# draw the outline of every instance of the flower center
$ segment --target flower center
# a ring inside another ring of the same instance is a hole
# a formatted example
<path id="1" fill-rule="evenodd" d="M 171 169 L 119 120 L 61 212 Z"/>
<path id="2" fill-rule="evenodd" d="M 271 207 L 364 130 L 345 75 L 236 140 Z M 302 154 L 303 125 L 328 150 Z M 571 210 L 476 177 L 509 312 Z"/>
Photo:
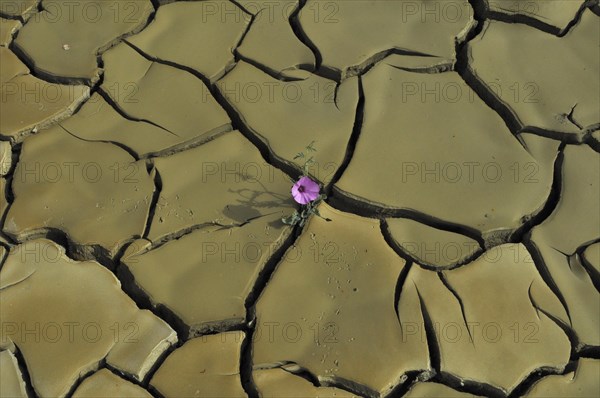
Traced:
<path id="1" fill-rule="evenodd" d="M 298 187 L 298 192 L 299 192 L 301 193 L 305 191 L 305 187 L 301 185 Z"/>

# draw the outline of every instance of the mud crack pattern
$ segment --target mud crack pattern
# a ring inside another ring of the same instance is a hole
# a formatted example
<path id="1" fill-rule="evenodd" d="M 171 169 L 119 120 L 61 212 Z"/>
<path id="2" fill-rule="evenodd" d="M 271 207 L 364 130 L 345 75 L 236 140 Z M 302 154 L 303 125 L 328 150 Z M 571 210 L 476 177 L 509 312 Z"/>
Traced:
<path id="1" fill-rule="evenodd" d="M 0 0 L 0 397 L 506 397 L 599 397 L 600 391 L 600 6 L 597 0 L 195 0 Z M 322 185 L 327 198 L 303 227 L 284 225 L 280 219 L 294 211 L 290 188 L 303 169 L 295 154 L 312 141 L 317 150 L 308 174 Z"/>

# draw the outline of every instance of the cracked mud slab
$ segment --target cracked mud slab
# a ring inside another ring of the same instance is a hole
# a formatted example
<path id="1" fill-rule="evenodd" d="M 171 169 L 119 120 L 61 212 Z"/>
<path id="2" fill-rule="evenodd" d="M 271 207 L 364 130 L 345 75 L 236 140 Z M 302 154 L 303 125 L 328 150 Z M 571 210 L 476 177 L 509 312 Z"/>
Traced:
<path id="1" fill-rule="evenodd" d="M 370 64 L 383 58 L 390 53 L 406 53 L 451 59 L 455 59 L 455 40 L 461 40 L 474 22 L 472 9 L 468 1 L 462 0 L 446 3 L 427 0 L 419 0 L 411 2 L 377 0 L 373 1 L 362 0 L 321 2 L 314 0 L 309 0 L 298 16 L 301 28 L 320 53 L 323 65 L 343 78 L 354 75 Z"/>
<path id="2" fill-rule="evenodd" d="M 234 63 L 234 56 L 233 52 L 244 35 L 250 22 L 250 15 L 246 14 L 232 2 L 221 0 L 211 0 L 194 2 L 176 2 L 162 6 L 158 9 L 155 20 L 142 32 L 126 40 L 151 56 L 161 60 L 170 62 L 187 67 L 199 73 L 212 82 L 220 78 Z"/>
<path id="3" fill-rule="evenodd" d="M 94 94 L 81 108 L 74 116 L 59 123 L 62 127 L 70 133 L 84 140 L 100 142 L 107 142 L 114 143 L 131 152 L 139 158 L 166 154 L 183 149 L 204 141 L 213 133 L 217 134 L 220 130 L 224 131 L 230 129 L 229 125 L 225 124 L 216 130 L 212 130 L 208 125 L 209 134 L 191 129 L 182 130 L 181 135 L 177 135 L 155 124 L 151 121 L 139 120 L 122 114 L 99 94 Z M 128 94 L 133 93 L 136 86 L 126 83 L 123 87 L 127 87 Z M 228 122 L 224 119 L 216 123 L 224 122 Z"/>
<path id="4" fill-rule="evenodd" d="M 132 398 L 151 398 L 152 395 L 140 387 L 126 380 L 121 378 L 110 371 L 106 369 L 102 369 L 85 379 L 74 392 L 72 398 L 96 398 L 100 397 L 107 398 L 119 398 L 123 397 Z"/>
<path id="5" fill-rule="evenodd" d="M 485 235 L 519 227 L 523 221 L 539 211 L 546 201 L 551 189 L 554 162 L 559 144 L 530 134 L 523 138 L 526 144 L 532 143 L 529 149 L 512 135 L 500 117 L 496 114 L 453 72 L 431 74 L 406 71 L 382 61 L 363 78 L 366 101 L 362 130 L 352 160 L 336 186 L 342 195 L 357 201 L 356 206 L 408 213 L 420 217 L 464 226 Z"/>
<path id="6" fill-rule="evenodd" d="M 302 72 L 298 80 L 287 82 L 278 80 L 246 62 L 240 61 L 218 84 L 219 89 L 228 102 L 239 114 L 242 121 L 259 140 L 264 142 L 277 160 L 287 165 L 292 165 L 299 169 L 304 161 L 294 159 L 297 153 L 313 140 L 318 151 L 314 154 L 314 163 L 309 173 L 316 179 L 324 183 L 330 182 L 338 168 L 342 165 L 355 120 L 356 109 L 359 99 L 358 78 L 349 79 L 340 84 L 308 72 Z"/>
<path id="7" fill-rule="evenodd" d="M 30 74 L 29 70 L 13 52 L 5 47 L 0 47 L 0 82 L 1 86 L 0 93 L 1 98 L 0 117 L 0 135 L 15 140 L 21 140 L 27 134 L 47 126 L 72 114 L 77 106 L 89 97 L 89 88 L 82 85 L 65 85 L 49 83 Z"/>
<path id="8" fill-rule="evenodd" d="M 244 333 L 238 331 L 211 335 L 196 338 L 188 341 L 181 347 L 171 353 L 150 381 L 150 385 L 164 396 L 183 397 L 204 397 L 223 396 L 235 398 L 247 396 L 242 387 L 239 372 L 239 358 L 242 344 L 245 337 Z"/>
<path id="9" fill-rule="evenodd" d="M 37 72 L 46 76 L 73 79 L 84 81 L 96 81 L 100 73 L 97 56 L 123 36 L 139 31 L 144 27 L 153 8 L 151 0 L 109 1 L 84 0 L 74 3 L 61 1 L 43 0 L 41 5 L 46 8 L 23 27 L 14 43 L 16 48 L 30 60 Z"/>
<path id="10" fill-rule="evenodd" d="M 561 371 L 569 361 L 570 345 L 568 338 L 561 329 L 547 314 L 556 317 L 565 314 L 560 302 L 538 273 L 531 257 L 523 245 L 510 244 L 495 247 L 473 262 L 460 268 L 439 274 L 413 266 L 410 271 L 400 294 L 399 309 L 399 318 L 407 334 L 427 336 L 435 331 L 440 370 L 451 374 L 463 380 L 472 380 L 499 388 L 509 393 L 532 372 L 540 368 L 553 368 Z M 418 311 L 412 309 L 416 305 L 431 321 L 422 322 Z"/>
<path id="11" fill-rule="evenodd" d="M 523 24 L 512 24 L 494 21 L 487 23 L 482 33 L 469 43 L 469 68 L 475 79 L 483 86 L 487 96 L 497 103 L 499 111 L 515 122 L 518 129 L 539 129 L 549 136 L 582 135 L 589 127 L 600 124 L 600 78 L 597 73 L 600 66 L 600 39 L 598 33 L 600 19 L 587 9 L 578 23 L 563 37 L 557 37 Z M 497 67 L 498 63 L 506 64 L 501 68 Z"/>
<path id="12" fill-rule="evenodd" d="M 243 57 L 263 66 L 268 70 L 280 76 L 292 76 L 297 69 L 301 67 L 308 70 L 314 70 L 316 59 L 310 48 L 301 41 L 294 31 L 292 21 L 300 14 L 300 0 L 285 0 L 276 2 L 244 0 L 239 2 L 253 15 L 252 27 L 244 37 L 243 42 L 236 50 Z M 264 46 L 267 41 L 270 46 Z"/>
<path id="13" fill-rule="evenodd" d="M 122 292 L 117 278 L 105 268 L 96 262 L 76 262 L 68 258 L 61 247 L 48 240 L 34 240 L 12 249 L 0 273 L 1 312 L 4 327 L 2 340 L 11 339 L 21 352 L 30 376 L 32 385 L 38 395 L 57 397 L 66 395 L 80 376 L 97 369 L 104 359 L 109 365 L 141 381 L 161 354 L 177 340 L 175 332 L 163 321 L 148 311 L 139 310 L 131 299 Z"/>
<path id="14" fill-rule="evenodd" d="M 148 215 L 155 186 L 143 162 L 136 162 L 126 151 L 110 143 L 84 141 L 71 135 L 59 125 L 29 138 L 23 145 L 12 183 L 12 190 L 15 198 L 7 213 L 3 231 L 19 241 L 50 231 L 61 231 L 71 243 L 71 248 L 82 258 L 88 259 L 96 254 L 103 258 L 112 257 L 124 243 L 142 235 Z"/>
<path id="15" fill-rule="evenodd" d="M 225 112 L 214 99 L 208 89 L 202 81 L 186 71 L 148 60 L 127 44 L 121 43 L 104 54 L 103 58 L 106 71 L 101 89 L 123 116 L 129 119 L 148 122 L 165 130 L 163 134 L 168 134 L 188 140 L 201 135 L 205 137 L 230 129 L 229 125 L 230 121 Z"/>
<path id="16" fill-rule="evenodd" d="M 291 362 L 308 371 L 326 385 L 333 382 L 348 386 L 354 391 L 370 394 L 386 393 L 400 382 L 401 376 L 408 371 L 428 369 L 427 343 L 418 337 L 405 338 L 396 314 L 394 302 L 397 280 L 406 263 L 385 243 L 377 221 L 337 211 L 324 204 L 320 208 L 321 216 L 335 220 L 328 222 L 320 218 L 312 218 L 294 246 L 290 248 L 277 268 L 267 288 L 260 297 L 256 305 L 257 326 L 261 328 L 260 338 L 253 338 L 253 365 L 258 368 Z M 300 292 L 292 295 L 284 292 Z M 374 330 L 370 325 L 379 325 Z M 373 345 L 374 338 L 379 344 Z"/>
<path id="17" fill-rule="evenodd" d="M 136 285 L 144 291 L 154 305 L 163 305 L 175 314 L 183 324 L 188 336 L 192 336 L 214 330 L 221 330 L 243 323 L 246 317 L 245 301 L 269 258 L 279 249 L 291 232 L 289 228 L 282 223 L 280 214 L 263 216 L 240 227 L 224 228 L 210 227 L 193 232 L 158 248 L 142 254 L 127 254 L 122 260 L 133 277 Z M 172 262 L 172 258 L 179 258 L 177 262 Z"/>
<path id="18" fill-rule="evenodd" d="M 175 237 L 195 228 L 211 225 L 222 226 L 239 226 L 256 218 L 276 214 L 280 217 L 292 212 L 293 205 L 289 195 L 292 183 L 288 177 L 265 162 L 256 148 L 237 131 L 232 131 L 196 148 L 167 157 L 154 159 L 154 163 L 163 183 L 147 237 L 154 242 Z"/>

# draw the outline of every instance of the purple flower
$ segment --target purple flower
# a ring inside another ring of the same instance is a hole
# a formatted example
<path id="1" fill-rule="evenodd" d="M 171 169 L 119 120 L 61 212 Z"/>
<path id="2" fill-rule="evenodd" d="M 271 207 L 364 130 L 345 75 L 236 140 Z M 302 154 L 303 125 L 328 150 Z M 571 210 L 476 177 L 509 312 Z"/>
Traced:
<path id="1" fill-rule="evenodd" d="M 291 192 L 294 199 L 297 203 L 304 205 L 315 200 L 319 196 L 320 190 L 319 185 L 308 177 L 304 176 L 299 179 L 293 186 Z"/>

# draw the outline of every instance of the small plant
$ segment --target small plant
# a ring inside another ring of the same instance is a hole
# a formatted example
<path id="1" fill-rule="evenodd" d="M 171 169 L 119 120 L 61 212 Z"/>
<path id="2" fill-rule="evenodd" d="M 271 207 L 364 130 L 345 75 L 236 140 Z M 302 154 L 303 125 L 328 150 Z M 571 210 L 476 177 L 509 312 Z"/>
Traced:
<path id="1" fill-rule="evenodd" d="M 321 193 L 321 188 L 319 184 L 308 177 L 308 168 L 315 162 L 314 157 L 309 153 L 316 152 L 313 140 L 309 145 L 305 147 L 306 152 L 299 152 L 293 159 L 306 159 L 302 168 L 303 173 L 298 180 L 292 187 L 291 192 L 293 198 L 300 206 L 300 210 L 295 210 L 293 214 L 287 217 L 282 217 L 282 222 L 289 225 L 294 225 L 298 224 L 302 227 L 311 214 L 323 218 L 319 213 L 317 208 L 321 201 L 327 197 Z"/>

